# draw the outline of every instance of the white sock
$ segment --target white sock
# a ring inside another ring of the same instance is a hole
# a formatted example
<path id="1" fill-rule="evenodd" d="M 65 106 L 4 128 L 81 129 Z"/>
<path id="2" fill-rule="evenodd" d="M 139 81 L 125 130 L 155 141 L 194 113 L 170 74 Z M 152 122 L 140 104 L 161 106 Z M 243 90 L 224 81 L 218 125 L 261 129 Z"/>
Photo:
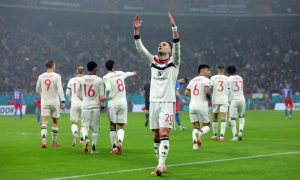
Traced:
<path id="1" fill-rule="evenodd" d="M 55 143 L 57 142 L 58 128 L 59 127 L 54 128 L 56 127 L 52 127 L 52 142 Z"/>
<path id="2" fill-rule="evenodd" d="M 226 126 L 226 121 L 221 121 L 221 130 L 220 135 L 224 137 L 225 136 Z"/>
<path id="3" fill-rule="evenodd" d="M 76 124 L 72 124 L 71 129 L 73 136 L 77 135 L 78 133 L 78 128 Z"/>
<path id="4" fill-rule="evenodd" d="M 47 127 L 46 126 L 42 126 L 41 131 L 41 137 L 46 139 L 47 133 Z"/>
<path id="5" fill-rule="evenodd" d="M 197 140 L 196 139 L 196 134 L 200 131 L 197 129 L 193 129 L 192 134 L 192 139 L 194 144 L 196 144 Z"/>
<path id="6" fill-rule="evenodd" d="M 236 137 L 236 121 L 234 120 L 232 120 L 230 121 L 231 125 L 231 129 L 232 131 L 233 137 Z"/>
<path id="7" fill-rule="evenodd" d="M 218 132 L 218 122 L 213 122 L 213 135 L 216 136 Z"/>
<path id="8" fill-rule="evenodd" d="M 115 129 L 111 129 L 110 132 L 110 139 L 111 145 L 113 148 L 117 146 L 116 145 L 117 134 Z"/>
<path id="9" fill-rule="evenodd" d="M 154 151 L 157 158 L 159 161 L 159 149 L 160 143 L 154 143 Z"/>
<path id="10" fill-rule="evenodd" d="M 209 126 L 204 126 L 204 128 L 203 126 L 199 132 L 199 135 L 200 137 L 205 134 L 209 132 L 210 128 Z"/>
<path id="11" fill-rule="evenodd" d="M 124 137 L 124 130 L 123 129 L 119 129 L 117 132 L 118 143 L 123 143 Z"/>
<path id="12" fill-rule="evenodd" d="M 85 141 L 88 139 L 88 130 L 90 130 L 86 127 L 82 127 L 81 130 L 82 128 L 82 134 L 84 142 Z"/>
<path id="13" fill-rule="evenodd" d="M 245 122 L 245 118 L 239 118 L 239 135 L 242 135 L 244 127 Z"/>
<path id="14" fill-rule="evenodd" d="M 96 148 L 98 137 L 98 133 L 93 132 L 92 135 L 92 147 L 94 145 Z"/>
<path id="15" fill-rule="evenodd" d="M 161 141 L 159 148 L 159 164 L 158 166 L 162 168 L 164 167 L 165 163 L 166 160 L 168 155 L 170 145 L 169 147 L 169 138 L 167 137 L 163 137 L 162 136 Z"/>

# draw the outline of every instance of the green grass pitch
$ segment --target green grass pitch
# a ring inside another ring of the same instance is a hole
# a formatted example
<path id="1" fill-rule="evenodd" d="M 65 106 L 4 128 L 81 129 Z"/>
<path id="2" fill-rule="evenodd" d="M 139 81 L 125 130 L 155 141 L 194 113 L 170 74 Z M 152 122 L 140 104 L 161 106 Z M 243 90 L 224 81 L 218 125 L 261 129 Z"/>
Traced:
<path id="1" fill-rule="evenodd" d="M 58 140 L 62 147 L 52 148 L 50 143 L 51 139 L 51 122 L 48 126 L 48 146 L 45 150 L 41 148 L 40 128 L 37 124 L 35 115 L 26 115 L 22 121 L 14 120 L 12 116 L 0 116 L 0 179 L 48 179 L 59 178 L 94 179 L 156 179 L 160 177 L 149 175 L 157 164 L 153 149 L 153 144 L 150 130 L 144 127 L 144 113 L 128 113 L 128 123 L 125 129 L 125 139 L 123 145 L 123 155 L 119 156 L 110 154 L 109 129 L 108 125 L 107 114 L 103 112 L 101 116 L 100 131 L 97 149 L 98 154 L 84 154 L 82 146 L 71 147 L 72 138 L 69 117 L 68 115 L 62 115 L 59 124 L 59 133 Z M 200 151 L 192 151 L 191 128 L 187 112 L 181 112 L 181 121 L 188 128 L 183 131 L 177 130 L 171 132 L 170 151 L 166 164 L 169 172 L 164 175 L 163 179 L 231 179 L 273 179 L 281 179 L 285 180 L 300 179 L 300 112 L 294 112 L 293 120 L 285 120 L 283 112 L 267 111 L 247 111 L 243 142 L 231 142 L 231 128 L 226 128 L 225 143 L 211 141 L 212 131 L 203 136 L 203 145 Z"/>

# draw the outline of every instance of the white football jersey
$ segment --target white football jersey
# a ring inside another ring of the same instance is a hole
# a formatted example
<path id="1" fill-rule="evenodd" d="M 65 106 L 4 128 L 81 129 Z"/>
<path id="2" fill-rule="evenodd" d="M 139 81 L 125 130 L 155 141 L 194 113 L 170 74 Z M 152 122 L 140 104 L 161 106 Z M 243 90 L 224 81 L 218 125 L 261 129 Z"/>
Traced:
<path id="1" fill-rule="evenodd" d="M 110 72 L 103 77 L 103 78 L 105 85 L 105 91 L 108 91 L 109 93 L 107 99 L 108 97 L 108 107 L 119 105 L 127 104 L 126 95 L 125 79 L 130 76 L 132 76 L 136 73 L 132 72 L 114 71 L 112 72 Z"/>
<path id="2" fill-rule="evenodd" d="M 190 109 L 200 109 L 206 111 L 208 111 L 208 103 L 205 92 L 205 87 L 211 87 L 211 83 L 209 79 L 203 76 L 197 76 L 190 81 L 187 87 L 187 89 L 189 89 L 191 93 L 191 100 L 189 106 Z"/>
<path id="3" fill-rule="evenodd" d="M 245 100 L 245 99 L 243 91 L 243 80 L 241 76 L 237 75 L 231 75 L 233 76 L 229 76 L 228 80 L 229 84 L 229 100 Z"/>
<path id="4" fill-rule="evenodd" d="M 139 52 L 142 56 L 147 62 L 151 68 L 151 73 L 150 96 L 150 102 L 176 102 L 175 90 L 177 77 L 179 72 L 180 62 L 180 42 L 173 43 L 173 48 L 172 55 L 169 59 L 162 61 L 158 61 L 158 56 L 154 56 L 148 52 L 148 51 L 143 45 L 140 38 L 135 40 L 136 47 Z"/>
<path id="5" fill-rule="evenodd" d="M 85 75 L 82 77 L 78 78 L 80 83 L 79 90 L 78 88 L 78 93 L 79 97 L 82 97 L 82 102 L 81 109 L 83 110 L 87 110 L 96 108 L 100 108 L 99 99 L 100 96 L 104 96 L 104 84 L 102 78 L 101 78 L 96 75 Z"/>
<path id="6" fill-rule="evenodd" d="M 54 72 L 49 72 L 51 73 L 45 72 L 38 77 L 38 80 L 36 86 L 36 92 L 40 95 L 41 99 L 41 104 L 42 106 L 47 105 L 60 105 L 60 101 L 65 101 L 64 93 L 63 90 L 62 86 L 61 77 L 60 75 Z"/>
<path id="7" fill-rule="evenodd" d="M 77 94 L 79 89 L 80 84 L 79 79 L 79 77 L 75 77 L 70 79 L 67 85 L 66 95 L 70 98 L 71 103 L 71 107 L 80 107 L 82 102 L 79 98 Z"/>
<path id="8" fill-rule="evenodd" d="M 228 77 L 224 75 L 215 75 L 211 77 L 212 89 L 213 87 L 212 96 L 212 104 L 219 104 L 228 105 Z"/>

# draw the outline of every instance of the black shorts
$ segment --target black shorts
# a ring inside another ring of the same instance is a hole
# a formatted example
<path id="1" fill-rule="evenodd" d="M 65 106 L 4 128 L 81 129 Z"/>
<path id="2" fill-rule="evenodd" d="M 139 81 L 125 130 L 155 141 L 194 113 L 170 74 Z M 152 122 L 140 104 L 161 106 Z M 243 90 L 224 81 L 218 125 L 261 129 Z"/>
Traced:
<path id="1" fill-rule="evenodd" d="M 145 110 L 149 110 L 149 106 L 150 104 L 149 100 L 145 100 Z"/>

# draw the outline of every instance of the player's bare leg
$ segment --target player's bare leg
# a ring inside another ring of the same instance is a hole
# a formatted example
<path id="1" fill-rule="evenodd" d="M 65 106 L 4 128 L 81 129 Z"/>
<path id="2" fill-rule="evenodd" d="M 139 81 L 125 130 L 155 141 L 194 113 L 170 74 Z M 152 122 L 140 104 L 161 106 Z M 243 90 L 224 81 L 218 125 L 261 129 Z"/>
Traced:
<path id="1" fill-rule="evenodd" d="M 117 130 L 118 128 L 117 135 L 117 146 L 118 154 L 121 155 L 122 153 L 122 144 L 124 140 L 125 131 L 124 130 L 124 123 L 117 123 Z"/>
<path id="2" fill-rule="evenodd" d="M 46 148 L 46 141 L 47 131 L 48 117 L 44 116 L 42 116 L 42 120 L 41 131 L 42 143 L 41 147 L 42 145 L 42 148 Z"/>
<path id="3" fill-rule="evenodd" d="M 76 121 L 72 121 L 71 130 L 73 135 L 72 146 L 74 147 L 77 143 L 78 133 L 78 129 L 77 122 Z"/>
<path id="4" fill-rule="evenodd" d="M 220 142 L 224 142 L 225 133 L 226 129 L 226 123 L 227 113 L 225 112 L 221 112 L 221 125 L 220 138 Z"/>
<path id="5" fill-rule="evenodd" d="M 112 122 L 110 122 L 110 140 L 112 148 L 112 154 L 118 154 L 117 145 L 117 137 L 116 128 L 116 124 Z"/>
<path id="6" fill-rule="evenodd" d="M 57 141 L 58 131 L 58 118 L 54 118 L 53 116 L 52 121 L 53 119 L 52 132 L 52 147 L 56 147 L 60 146 Z"/>
<path id="7" fill-rule="evenodd" d="M 218 130 L 218 113 L 213 113 L 213 119 L 214 117 L 213 122 L 213 134 L 212 139 L 213 141 L 217 141 L 217 136 L 218 132 L 217 134 Z"/>

